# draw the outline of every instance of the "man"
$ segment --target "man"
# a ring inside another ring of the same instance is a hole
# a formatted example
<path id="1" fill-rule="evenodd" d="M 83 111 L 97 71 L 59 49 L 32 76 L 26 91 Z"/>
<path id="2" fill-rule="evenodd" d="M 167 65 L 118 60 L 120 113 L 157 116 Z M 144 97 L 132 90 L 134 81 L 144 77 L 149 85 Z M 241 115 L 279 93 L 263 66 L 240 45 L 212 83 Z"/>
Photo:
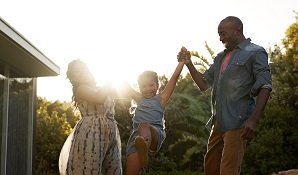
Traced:
<path id="1" fill-rule="evenodd" d="M 213 64 L 202 74 L 198 72 L 191 61 L 185 62 L 194 81 L 203 92 L 210 87 L 212 88 L 212 94 L 211 98 L 212 104 L 212 115 L 206 126 L 211 130 L 209 140 L 208 138 L 207 152 L 205 156 L 204 163 L 205 174 L 210 175 L 239 175 L 241 170 L 241 165 L 246 146 L 246 142 L 254 137 L 259 119 L 267 103 L 272 87 L 272 83 L 268 61 L 268 56 L 264 48 L 252 43 L 250 39 L 245 37 L 243 33 L 243 24 L 239 18 L 232 16 L 228 16 L 219 23 L 218 30 L 219 38 L 226 49 L 218 54 L 215 58 Z M 190 59 L 190 53 L 181 50 L 178 55 L 178 59 Z"/>

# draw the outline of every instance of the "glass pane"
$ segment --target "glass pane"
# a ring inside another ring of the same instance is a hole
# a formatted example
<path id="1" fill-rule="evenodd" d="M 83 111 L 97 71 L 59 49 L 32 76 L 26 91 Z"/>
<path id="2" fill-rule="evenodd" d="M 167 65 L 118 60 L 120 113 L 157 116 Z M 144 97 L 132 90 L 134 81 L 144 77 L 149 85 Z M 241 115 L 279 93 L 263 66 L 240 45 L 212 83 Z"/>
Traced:
<path id="1" fill-rule="evenodd" d="M 8 137 L 7 160 L 7 174 L 22 174 L 27 171 L 26 166 L 27 168 L 28 144 L 28 123 L 30 115 L 31 106 L 32 102 L 30 102 L 30 95 L 32 91 L 32 78 L 17 78 L 15 79 L 10 79 L 9 86 L 9 95 L 8 128 Z"/>

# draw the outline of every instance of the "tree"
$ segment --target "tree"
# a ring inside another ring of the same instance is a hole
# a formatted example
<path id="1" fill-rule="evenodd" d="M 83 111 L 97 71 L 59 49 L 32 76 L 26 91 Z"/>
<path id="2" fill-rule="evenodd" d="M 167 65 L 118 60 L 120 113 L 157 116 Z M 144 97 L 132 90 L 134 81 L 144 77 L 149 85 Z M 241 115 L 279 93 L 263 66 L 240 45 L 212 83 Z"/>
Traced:
<path id="1" fill-rule="evenodd" d="M 258 126 L 254 140 L 250 141 L 247 148 L 246 155 L 244 158 L 243 171 L 244 174 L 269 174 L 280 171 L 294 168 L 298 168 L 298 136 L 297 132 L 298 128 L 298 121 L 297 119 L 298 113 L 297 109 L 298 105 L 298 78 L 297 55 L 298 47 L 297 49 L 298 39 L 298 20 L 294 24 L 290 25 L 286 32 L 286 37 L 282 40 L 285 53 L 280 46 L 275 45 L 273 49 L 269 48 L 268 52 L 271 61 L 270 65 L 271 69 L 273 89 L 269 100 Z M 298 19 L 298 15 L 296 12 L 296 19 Z"/>
<path id="2" fill-rule="evenodd" d="M 69 111 L 74 110 L 70 107 L 67 107 L 65 103 L 62 103 L 58 101 L 52 103 L 46 100 L 47 99 L 37 98 L 38 105 L 37 103 L 36 120 L 36 173 L 39 174 L 47 173 L 52 174 L 58 174 L 58 160 L 60 153 L 62 147 L 65 140 L 72 130 L 71 126 L 67 120 L 67 115 L 72 116 L 75 118 L 79 118 L 77 114 L 73 113 L 69 115 Z"/>
<path id="3" fill-rule="evenodd" d="M 50 116 L 55 110 L 58 114 L 58 116 L 62 116 L 64 112 L 66 114 L 67 122 L 71 125 L 72 129 L 76 124 L 80 118 L 79 112 L 76 109 L 74 112 L 74 110 L 71 105 L 72 104 L 66 103 L 67 102 L 62 103 L 58 100 L 48 105 L 47 110 L 49 113 Z"/>

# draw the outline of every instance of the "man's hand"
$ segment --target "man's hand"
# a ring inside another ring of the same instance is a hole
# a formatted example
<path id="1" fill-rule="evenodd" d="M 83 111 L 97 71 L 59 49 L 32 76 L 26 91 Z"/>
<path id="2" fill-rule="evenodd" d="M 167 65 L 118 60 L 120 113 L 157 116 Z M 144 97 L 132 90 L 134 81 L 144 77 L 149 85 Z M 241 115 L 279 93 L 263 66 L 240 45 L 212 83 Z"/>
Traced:
<path id="1" fill-rule="evenodd" d="M 189 51 L 186 51 L 188 50 L 184 47 L 183 46 L 177 56 L 177 58 L 178 62 L 183 61 L 184 61 L 185 64 L 187 64 L 191 61 L 190 60 L 191 55 Z"/>
<path id="2" fill-rule="evenodd" d="M 243 126 L 244 128 L 242 132 L 241 136 L 243 140 L 251 140 L 254 136 L 257 128 L 257 124 L 258 122 L 256 121 L 254 115 L 253 117 L 253 113 L 244 124 Z"/>
<path id="3" fill-rule="evenodd" d="M 244 124 L 243 127 L 244 127 L 242 135 L 241 134 L 242 139 L 247 140 L 249 140 L 253 138 L 255 134 L 257 128 L 258 122 L 265 107 L 269 98 L 270 94 L 270 93 L 269 89 L 265 88 L 261 88 L 257 98 L 256 107 L 253 113 L 252 113 Z"/>

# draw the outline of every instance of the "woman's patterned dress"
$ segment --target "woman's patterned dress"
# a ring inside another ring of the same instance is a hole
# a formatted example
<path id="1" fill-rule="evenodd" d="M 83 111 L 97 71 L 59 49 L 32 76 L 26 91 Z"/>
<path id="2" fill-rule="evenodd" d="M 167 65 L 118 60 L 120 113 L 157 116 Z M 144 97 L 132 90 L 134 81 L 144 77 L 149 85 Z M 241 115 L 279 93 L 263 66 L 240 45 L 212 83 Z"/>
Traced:
<path id="1" fill-rule="evenodd" d="M 79 109 L 82 117 L 66 140 L 61 151 L 59 161 L 59 170 L 61 175 L 122 175 L 121 152 L 121 142 L 117 124 L 114 118 L 115 111 L 114 108 L 115 103 L 109 96 L 102 105 L 95 105 L 84 102 L 79 105 Z"/>

